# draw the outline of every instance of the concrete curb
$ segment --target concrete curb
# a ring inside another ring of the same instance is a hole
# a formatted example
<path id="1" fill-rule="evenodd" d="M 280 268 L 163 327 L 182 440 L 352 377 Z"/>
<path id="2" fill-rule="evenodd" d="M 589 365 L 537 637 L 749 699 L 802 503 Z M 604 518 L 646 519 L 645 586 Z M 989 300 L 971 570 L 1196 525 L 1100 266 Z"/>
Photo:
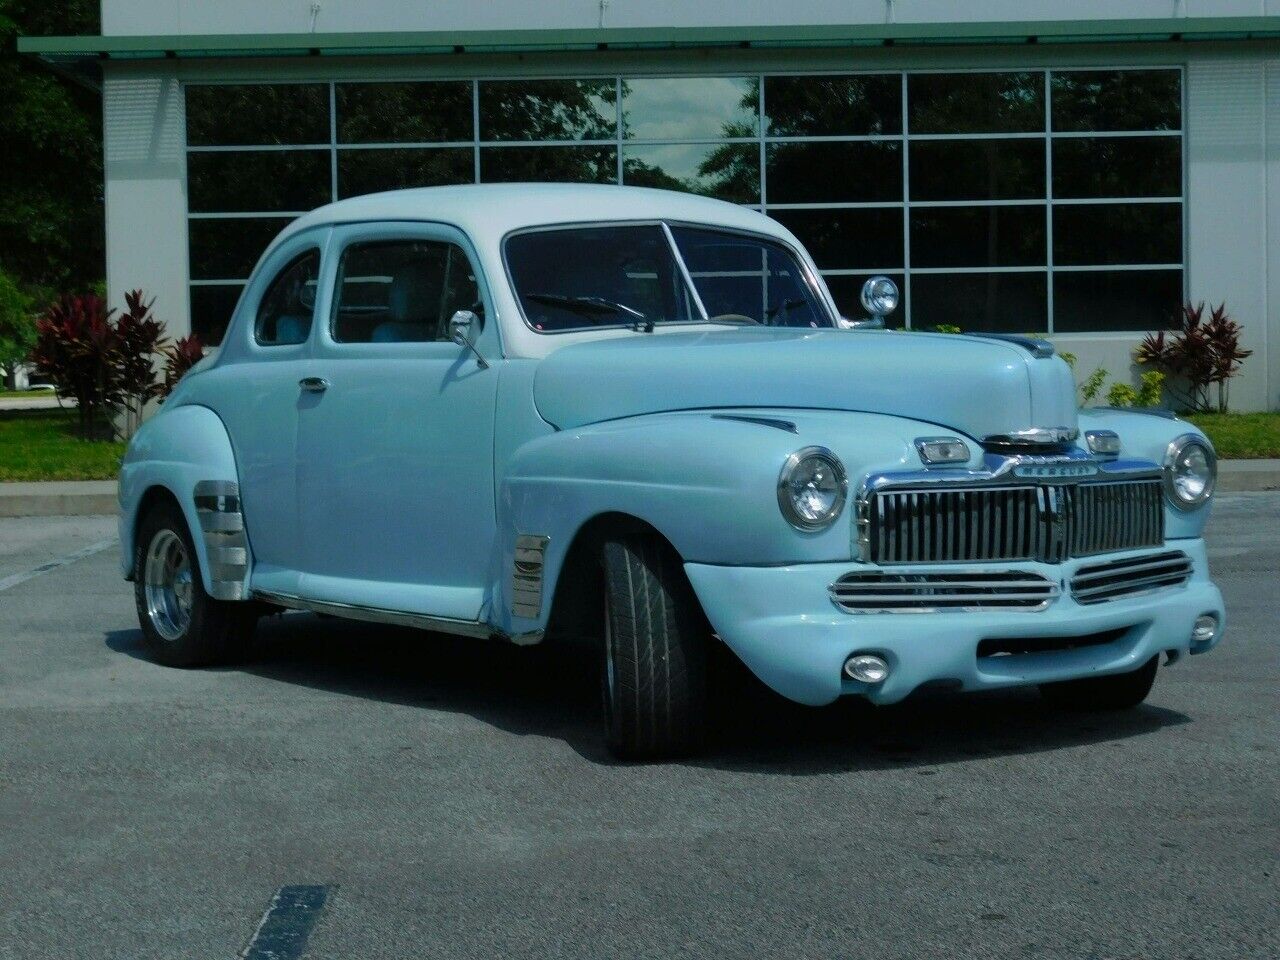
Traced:
<path id="1" fill-rule="evenodd" d="M 0 483 L 0 517 L 75 516 L 116 514 L 118 508 L 116 481 L 59 481 L 55 482 L 40 482 Z M 1232 493 L 1280 490 L 1280 459 L 1261 460 L 1226 460 L 1219 463 L 1218 493 Z"/>
<path id="2" fill-rule="evenodd" d="M 1251 492 L 1273 490 L 1280 490 L 1280 459 L 1261 459 L 1257 460 L 1225 460 L 1219 462 L 1219 475 L 1217 488 L 1219 492 Z"/>
<path id="3" fill-rule="evenodd" d="M 118 511 L 117 482 L 112 481 L 99 481 L 9 482 L 0 484 L 0 517 L 73 516 L 102 515 L 114 514 Z"/>

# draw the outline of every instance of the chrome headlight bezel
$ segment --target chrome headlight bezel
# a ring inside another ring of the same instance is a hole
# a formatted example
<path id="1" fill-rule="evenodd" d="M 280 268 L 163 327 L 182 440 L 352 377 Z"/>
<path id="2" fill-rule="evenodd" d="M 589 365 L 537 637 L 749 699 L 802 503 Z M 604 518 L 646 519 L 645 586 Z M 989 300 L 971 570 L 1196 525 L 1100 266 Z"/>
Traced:
<path id="1" fill-rule="evenodd" d="M 841 515 L 848 498 L 848 476 L 843 464 L 833 452 L 823 446 L 809 446 L 797 450 L 787 457 L 779 473 L 777 484 L 777 499 L 780 510 L 784 518 L 792 527 L 803 532 L 810 533 L 828 529 Z M 832 468 L 837 487 L 834 501 L 826 515 L 819 519 L 812 520 L 800 514 L 795 508 L 791 494 L 791 481 L 798 467 L 808 459 L 818 459 L 824 461 Z"/>
<path id="2" fill-rule="evenodd" d="M 1163 465 L 1163 483 L 1166 500 L 1178 510 L 1188 512 L 1198 509 L 1210 500 L 1216 487 L 1217 469 L 1216 453 L 1208 440 L 1200 435 L 1188 433 L 1179 436 L 1170 442 L 1166 450 Z M 1175 467 L 1192 446 L 1202 448 L 1208 469 L 1208 477 L 1201 493 L 1192 499 L 1187 499 L 1179 494 L 1175 481 Z"/>

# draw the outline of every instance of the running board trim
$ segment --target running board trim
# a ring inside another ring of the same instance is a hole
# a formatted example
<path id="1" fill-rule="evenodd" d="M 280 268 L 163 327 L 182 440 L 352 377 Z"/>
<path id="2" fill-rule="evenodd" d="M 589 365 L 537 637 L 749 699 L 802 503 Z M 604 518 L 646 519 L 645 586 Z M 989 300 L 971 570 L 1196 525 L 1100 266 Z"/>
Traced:
<path id="1" fill-rule="evenodd" d="M 543 630 L 513 635 L 497 630 L 482 622 L 438 617 L 409 612 L 335 602 L 314 600 L 294 595 L 255 590 L 252 595 L 255 599 L 290 609 L 319 613 L 347 619 L 401 626 L 471 638 L 496 639 L 520 645 L 536 644 L 543 639 Z"/>

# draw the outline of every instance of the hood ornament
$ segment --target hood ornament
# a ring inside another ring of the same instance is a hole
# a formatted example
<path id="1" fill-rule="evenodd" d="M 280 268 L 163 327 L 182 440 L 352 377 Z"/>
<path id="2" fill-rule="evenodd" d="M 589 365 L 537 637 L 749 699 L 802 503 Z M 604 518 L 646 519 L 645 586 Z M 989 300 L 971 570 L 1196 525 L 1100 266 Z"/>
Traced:
<path id="1" fill-rule="evenodd" d="M 986 436 L 979 440 L 985 449 L 997 452 L 1016 452 L 1020 451 L 1043 452 L 1073 443 L 1080 436 L 1077 428 L 1061 426 L 1059 427 L 1039 427 Z"/>

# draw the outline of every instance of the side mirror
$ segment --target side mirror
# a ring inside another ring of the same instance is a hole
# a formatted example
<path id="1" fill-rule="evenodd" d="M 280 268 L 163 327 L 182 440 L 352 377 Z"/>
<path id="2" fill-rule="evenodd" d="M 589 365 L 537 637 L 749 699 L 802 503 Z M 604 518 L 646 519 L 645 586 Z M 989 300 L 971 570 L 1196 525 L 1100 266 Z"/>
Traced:
<path id="1" fill-rule="evenodd" d="M 449 333 L 451 341 L 468 349 L 474 354 L 478 365 L 482 368 L 488 368 L 488 364 L 480 354 L 474 344 L 474 331 L 478 325 L 478 317 L 476 313 L 470 310 L 457 310 L 449 320 Z"/>

